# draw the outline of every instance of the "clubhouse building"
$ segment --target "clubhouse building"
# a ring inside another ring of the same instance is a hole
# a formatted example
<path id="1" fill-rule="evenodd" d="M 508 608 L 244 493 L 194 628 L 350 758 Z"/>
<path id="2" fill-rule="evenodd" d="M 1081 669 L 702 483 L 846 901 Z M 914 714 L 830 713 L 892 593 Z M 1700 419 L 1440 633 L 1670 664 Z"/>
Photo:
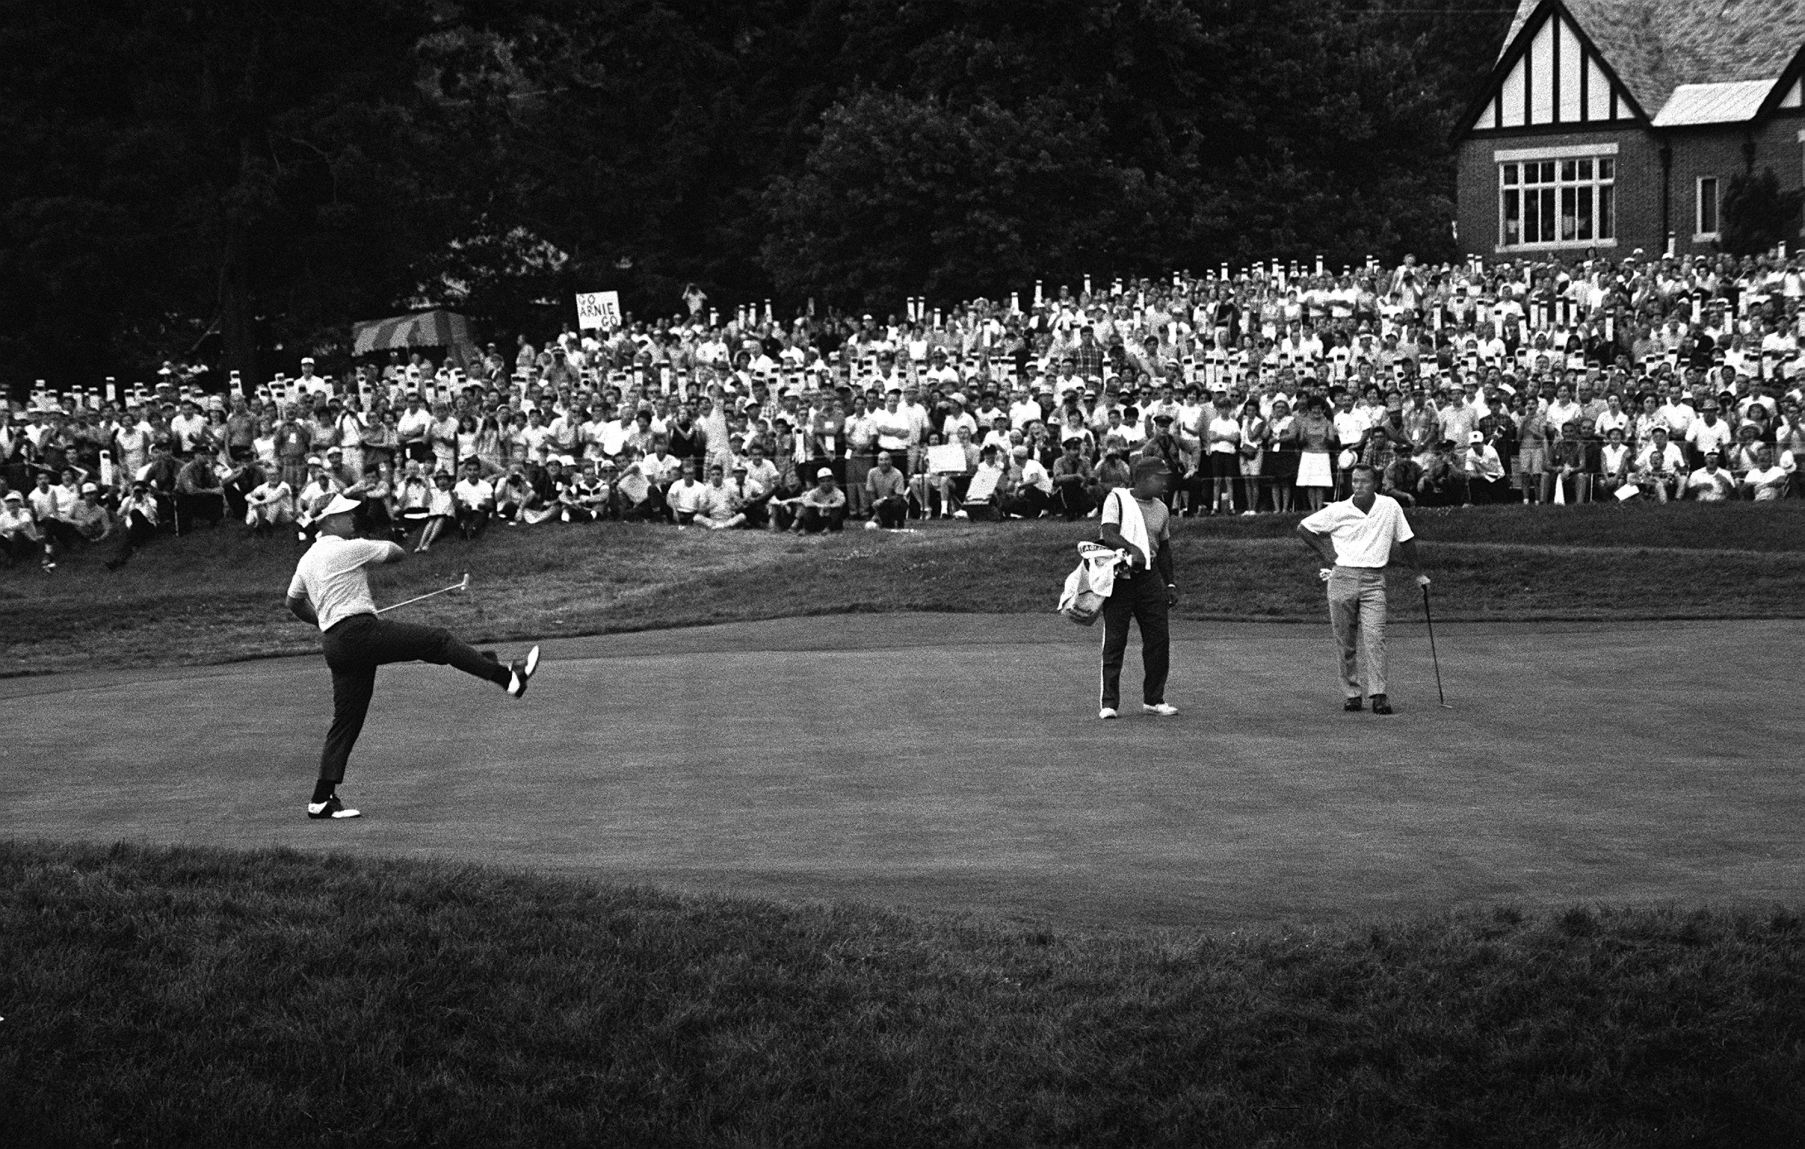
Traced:
<path id="1" fill-rule="evenodd" d="M 1805 0 L 1521 0 L 1488 81 L 1461 121 L 1458 152 L 1458 239 L 1463 250 L 1489 258 L 1596 252 L 1610 258 L 1673 251 L 1680 256 L 1714 253 L 1719 235 L 1721 198 L 1731 176 L 1772 167 L 1784 190 L 1805 186 Z"/>

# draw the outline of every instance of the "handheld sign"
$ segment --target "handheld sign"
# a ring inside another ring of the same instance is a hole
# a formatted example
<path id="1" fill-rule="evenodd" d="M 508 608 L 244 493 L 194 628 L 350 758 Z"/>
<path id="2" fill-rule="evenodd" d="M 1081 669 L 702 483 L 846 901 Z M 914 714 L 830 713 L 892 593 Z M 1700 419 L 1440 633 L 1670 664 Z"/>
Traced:
<path id="1" fill-rule="evenodd" d="M 575 295 L 580 329 L 618 327 L 623 323 L 618 291 L 580 293 Z"/>

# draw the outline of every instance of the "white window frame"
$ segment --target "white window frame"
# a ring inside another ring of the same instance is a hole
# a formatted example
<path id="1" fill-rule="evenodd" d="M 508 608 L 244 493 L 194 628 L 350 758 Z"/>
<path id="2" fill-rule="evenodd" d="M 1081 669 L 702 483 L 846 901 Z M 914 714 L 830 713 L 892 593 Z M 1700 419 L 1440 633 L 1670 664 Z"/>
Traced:
<path id="1" fill-rule="evenodd" d="M 1500 254 L 1584 250 L 1589 248 L 1610 249 L 1617 247 L 1618 200 L 1614 194 L 1618 145 L 1613 144 L 1575 145 L 1539 149 L 1531 148 L 1501 149 L 1493 151 L 1497 191 L 1494 252 Z M 1530 242 L 1506 243 L 1507 196 L 1517 193 L 1518 225 L 1522 228 L 1526 198 L 1522 190 L 1528 185 L 1540 191 L 1552 190 L 1552 201 L 1559 211 L 1566 191 L 1584 189 L 1589 192 L 1590 218 L 1594 234 L 1590 237 L 1560 238 L 1558 222 L 1555 239 Z M 1529 164 L 1555 164 L 1552 182 L 1524 179 Z M 1605 198 L 1604 188 L 1609 188 L 1611 236 L 1598 236 L 1603 212 L 1600 207 Z M 1564 168 L 1571 163 L 1577 171 L 1581 162 L 1588 162 L 1589 176 L 1567 179 Z M 1516 183 L 1506 183 L 1507 169 L 1514 169 Z M 1603 163 L 1611 164 L 1610 176 L 1603 175 Z"/>
<path id="2" fill-rule="evenodd" d="M 1706 175 L 1695 178 L 1694 215 L 1695 230 L 1692 238 L 1694 243 L 1714 242 L 1719 239 L 1721 232 L 1721 182 L 1716 175 Z M 1713 191 L 1712 201 L 1714 229 L 1707 231 L 1704 227 L 1704 202 L 1703 190 L 1706 183 L 1711 183 Z"/>

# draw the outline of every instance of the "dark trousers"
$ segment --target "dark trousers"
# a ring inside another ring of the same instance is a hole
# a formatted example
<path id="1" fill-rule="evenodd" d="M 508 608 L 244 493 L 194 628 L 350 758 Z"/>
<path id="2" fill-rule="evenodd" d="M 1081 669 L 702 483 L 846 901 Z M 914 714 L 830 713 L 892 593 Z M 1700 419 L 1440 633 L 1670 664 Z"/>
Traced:
<path id="1" fill-rule="evenodd" d="M 1103 612 L 1102 676 L 1100 706 L 1118 709 L 1120 701 L 1120 681 L 1131 620 L 1140 625 L 1144 675 L 1143 698 L 1146 704 L 1163 703 L 1169 668 L 1169 608 L 1164 585 L 1158 571 L 1137 571 L 1130 577 L 1117 576 L 1112 595 L 1105 601 Z"/>
<path id="2" fill-rule="evenodd" d="M 461 535 L 468 539 L 480 539 L 488 526 L 491 516 L 487 507 L 469 507 L 460 505 L 456 512 L 456 519 Z"/>
<path id="3" fill-rule="evenodd" d="M 888 529 L 901 529 L 906 521 L 907 506 L 906 498 L 901 495 L 891 495 L 877 501 L 874 507 L 875 517 L 881 527 Z"/>
<path id="4" fill-rule="evenodd" d="M 146 516 L 139 512 L 133 511 L 128 514 L 122 524 L 120 544 L 112 561 L 115 565 L 121 565 L 130 559 L 137 549 L 155 537 L 157 528 Z"/>
<path id="5" fill-rule="evenodd" d="M 798 519 L 798 524 L 803 532 L 812 534 L 824 531 L 837 532 L 842 529 L 846 513 L 844 505 L 825 509 L 805 504 L 801 509 Z"/>
<path id="6" fill-rule="evenodd" d="M 1056 483 L 1054 497 L 1055 506 L 1062 511 L 1068 521 L 1085 516 L 1093 505 L 1088 493 L 1084 489 L 1081 483 L 1070 482 L 1068 483 Z"/>
<path id="7" fill-rule="evenodd" d="M 386 663 L 420 661 L 451 666 L 504 687 L 510 680 L 510 668 L 483 655 L 444 629 L 382 620 L 373 615 L 359 615 L 340 621 L 322 635 L 322 650 L 333 676 L 334 718 L 322 752 L 320 778 L 335 784 L 343 780 L 348 758 L 363 726 L 372 696 L 377 667 Z"/>
<path id="8" fill-rule="evenodd" d="M 1024 487 L 1016 496 L 1002 500 L 999 507 L 1003 513 L 1024 518 L 1035 518 L 1054 507 L 1052 497 L 1034 487 Z"/>

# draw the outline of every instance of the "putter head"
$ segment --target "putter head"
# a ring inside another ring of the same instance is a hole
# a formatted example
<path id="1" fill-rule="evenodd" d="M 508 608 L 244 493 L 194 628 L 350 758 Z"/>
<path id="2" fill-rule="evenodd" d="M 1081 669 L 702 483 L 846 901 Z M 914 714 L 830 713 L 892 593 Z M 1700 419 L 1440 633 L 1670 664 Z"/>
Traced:
<path id="1" fill-rule="evenodd" d="M 462 579 L 458 587 L 459 591 L 467 591 L 470 583 L 470 575 L 467 571 L 463 573 Z"/>

